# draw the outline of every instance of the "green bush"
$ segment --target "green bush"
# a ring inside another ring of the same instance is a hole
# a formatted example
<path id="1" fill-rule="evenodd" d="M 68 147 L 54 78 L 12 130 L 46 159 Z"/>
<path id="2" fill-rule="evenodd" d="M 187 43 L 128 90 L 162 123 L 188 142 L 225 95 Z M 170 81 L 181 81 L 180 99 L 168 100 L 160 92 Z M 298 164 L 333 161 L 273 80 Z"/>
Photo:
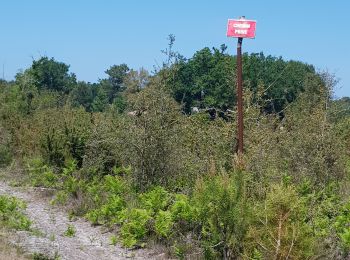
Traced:
<path id="1" fill-rule="evenodd" d="M 6 145 L 0 144 L 0 167 L 6 166 L 11 163 L 12 159 L 12 154 L 8 146 Z"/>
<path id="2" fill-rule="evenodd" d="M 119 215 L 121 211 L 125 208 L 125 202 L 120 196 L 116 195 L 111 195 L 107 200 L 102 206 L 98 208 L 88 212 L 86 216 L 93 224 L 103 224 L 110 225 L 115 224 L 119 222 Z"/>
<path id="3" fill-rule="evenodd" d="M 32 185 L 36 187 L 49 187 L 54 188 L 58 186 L 58 177 L 48 165 L 46 165 L 44 161 L 40 158 L 33 158 L 35 159 L 28 160 L 27 163 L 27 168 L 31 182 Z"/>
<path id="4" fill-rule="evenodd" d="M 350 202 L 347 202 L 342 208 L 339 215 L 336 217 L 334 225 L 336 231 L 339 238 L 341 242 L 342 247 L 345 252 L 349 252 L 350 250 Z"/>
<path id="5" fill-rule="evenodd" d="M 251 253 L 262 255 L 264 259 L 307 259 L 315 254 L 315 237 L 312 231 L 311 225 L 307 224 L 307 210 L 305 200 L 299 195 L 294 187 L 289 185 L 280 185 L 274 184 L 269 189 L 265 200 L 257 203 L 255 209 L 255 222 L 251 223 L 245 244 L 246 245 L 245 252 L 251 257 Z"/>
<path id="6" fill-rule="evenodd" d="M 11 163 L 13 155 L 12 153 L 10 144 L 11 136 L 7 130 L 1 126 L 1 120 L 0 123 L 0 167 L 6 166 Z"/>
<path id="7" fill-rule="evenodd" d="M 154 222 L 155 227 L 155 231 L 158 236 L 167 238 L 170 234 L 172 230 L 174 224 L 172 219 L 172 215 L 171 212 L 167 211 L 160 210 L 157 214 L 155 218 L 155 224 Z"/>
<path id="8" fill-rule="evenodd" d="M 18 230 L 30 230 L 31 222 L 28 217 L 24 215 L 23 211 L 26 207 L 25 203 L 17 198 L 4 195 L 0 195 L 0 226 L 3 226 L 11 228 Z"/>
<path id="9" fill-rule="evenodd" d="M 41 144 L 43 157 L 49 164 L 56 166 L 61 167 L 64 165 L 65 158 L 64 149 L 64 142 L 63 135 L 59 132 L 61 131 L 51 126 L 47 131 L 44 135 L 43 133 Z"/>
<path id="10" fill-rule="evenodd" d="M 226 174 L 210 177 L 203 180 L 199 180 L 196 185 L 193 196 L 193 205 L 195 209 L 196 218 L 201 228 L 199 236 L 207 258 L 234 258 L 239 256 L 243 250 L 243 242 L 248 228 L 249 218 L 249 213 L 247 201 L 245 199 L 245 183 L 242 172 L 234 172 L 232 177 Z"/>
<path id="11" fill-rule="evenodd" d="M 130 248 L 140 243 L 145 238 L 149 231 L 149 222 L 152 218 L 147 210 L 134 208 L 135 209 L 128 210 L 126 209 L 121 212 L 120 216 L 120 220 L 122 224 L 120 234 L 122 241 L 123 245 Z"/>
<path id="12" fill-rule="evenodd" d="M 89 206 L 95 207 L 86 214 L 87 218 L 94 224 L 104 224 L 111 225 L 115 224 L 119 222 L 119 215 L 122 210 L 126 208 L 126 197 L 132 195 L 132 192 L 127 181 L 124 180 L 122 176 L 117 176 L 107 175 L 103 177 L 102 181 L 94 183 L 89 183 L 86 196 L 90 198 L 91 204 L 93 204 Z"/>
<path id="13" fill-rule="evenodd" d="M 189 200 L 188 196 L 187 196 L 183 194 L 176 194 L 175 197 L 174 201 L 170 208 L 171 214 L 174 221 L 185 221 L 190 222 L 195 221 L 195 211 Z"/>
<path id="14" fill-rule="evenodd" d="M 157 213 L 161 210 L 164 210 L 169 205 L 170 201 L 170 194 L 162 187 L 158 186 L 147 192 L 140 195 L 140 200 L 142 207 L 150 211 L 153 215 Z"/>

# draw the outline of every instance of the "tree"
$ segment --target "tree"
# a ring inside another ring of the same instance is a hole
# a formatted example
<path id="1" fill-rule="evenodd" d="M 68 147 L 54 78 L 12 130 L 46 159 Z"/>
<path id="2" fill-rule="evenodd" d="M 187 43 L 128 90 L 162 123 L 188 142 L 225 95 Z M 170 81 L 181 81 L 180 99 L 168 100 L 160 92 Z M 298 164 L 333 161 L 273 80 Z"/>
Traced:
<path id="1" fill-rule="evenodd" d="M 137 71 L 138 70 L 130 70 L 127 74 L 124 81 L 124 84 L 126 88 L 125 90 L 127 94 L 131 94 L 136 93 L 140 91 L 144 88 L 146 87 L 150 80 L 150 76 L 148 72 L 148 71 L 143 68 L 141 68 Z"/>
<path id="2" fill-rule="evenodd" d="M 227 108 L 228 106 L 232 107 L 235 99 L 232 78 L 233 75 L 232 64 L 230 56 L 224 53 L 224 47 L 220 50 L 214 48 L 213 53 L 209 48 L 205 48 L 195 53 L 193 57 L 187 61 L 181 60 L 170 68 L 174 70 L 174 77 L 169 81 L 169 86 L 175 99 L 184 105 L 184 110 L 189 113 L 191 106 L 206 107 L 210 107 Z"/>
<path id="3" fill-rule="evenodd" d="M 126 76 L 129 71 L 129 67 L 125 64 L 121 64 L 119 65 L 115 65 L 111 66 L 108 70 L 105 71 L 109 78 L 101 80 L 100 83 L 102 89 L 105 93 L 107 95 L 108 101 L 111 104 L 118 94 L 119 93 L 125 90 L 125 85 L 123 84 Z"/>
<path id="4" fill-rule="evenodd" d="M 236 97 L 235 91 L 236 81 L 235 73 L 236 69 L 236 57 L 228 55 L 226 52 L 227 47 L 223 44 L 219 49 L 215 48 L 212 49 L 206 48 L 196 52 L 193 57 L 187 60 L 182 59 L 177 61 L 169 68 L 164 68 L 172 71 L 173 75 L 167 84 L 174 98 L 180 103 L 184 105 L 184 111 L 189 113 L 191 107 L 195 106 L 205 108 L 214 107 L 224 110 L 235 107 Z M 279 113 L 290 103 L 297 99 L 298 95 L 307 90 L 310 79 L 322 82 L 322 77 L 317 73 L 312 65 L 296 61 L 285 61 L 280 57 L 266 56 L 262 53 L 243 54 L 243 68 L 244 88 L 252 92 L 254 101 L 259 103 L 263 107 L 263 112 L 270 113 Z"/>
<path id="5" fill-rule="evenodd" d="M 56 61 L 54 58 L 49 59 L 48 57 L 43 57 L 38 60 L 34 60 L 30 69 L 29 70 L 30 75 L 32 76 L 34 85 L 36 86 L 39 91 L 43 89 L 56 91 L 60 92 L 67 93 L 76 85 L 76 77 L 73 73 L 69 73 L 69 65 L 65 64 L 66 63 Z"/>
<path id="6" fill-rule="evenodd" d="M 93 109 L 93 102 L 96 95 L 97 88 L 96 84 L 92 84 L 84 82 L 78 82 L 77 86 L 71 91 L 70 96 L 71 102 L 74 107 L 83 106 L 87 112 L 91 112 Z"/>
<path id="7" fill-rule="evenodd" d="M 123 131 L 123 136 L 120 137 L 121 143 L 120 149 L 123 151 L 125 165 L 130 165 L 134 171 L 134 179 L 138 188 L 145 189 L 153 185 L 168 185 L 176 180 L 179 174 L 183 172 L 183 162 L 185 153 L 179 144 L 182 140 L 181 117 L 177 104 L 169 95 L 156 77 L 150 86 L 141 91 L 129 100 L 131 109 L 135 112 L 135 115 L 130 115 L 127 119 Z"/>
<path id="8" fill-rule="evenodd" d="M 104 111 L 108 104 L 108 97 L 104 90 L 100 87 L 98 88 L 97 89 L 97 93 L 93 101 L 92 106 L 92 111 L 96 112 L 100 112 Z"/>

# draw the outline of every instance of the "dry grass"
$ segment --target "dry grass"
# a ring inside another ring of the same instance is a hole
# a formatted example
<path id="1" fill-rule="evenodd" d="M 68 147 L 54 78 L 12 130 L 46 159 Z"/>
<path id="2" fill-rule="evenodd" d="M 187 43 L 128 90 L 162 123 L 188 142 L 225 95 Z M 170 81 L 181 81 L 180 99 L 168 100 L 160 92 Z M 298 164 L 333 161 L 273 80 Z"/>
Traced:
<path id="1" fill-rule="evenodd" d="M 24 173 L 23 167 L 21 165 L 17 160 L 14 160 L 11 164 L 6 167 L 2 168 L 0 168 L 0 179 L 10 183 L 11 186 L 24 186 L 29 183 L 30 183 L 29 175 Z"/>
<path id="2" fill-rule="evenodd" d="M 0 229 L 0 260 L 27 260 L 31 258 L 26 257 L 22 251 L 18 248 L 14 246 L 9 243 L 8 238 L 9 238 L 14 235 L 10 232 L 3 229 Z"/>

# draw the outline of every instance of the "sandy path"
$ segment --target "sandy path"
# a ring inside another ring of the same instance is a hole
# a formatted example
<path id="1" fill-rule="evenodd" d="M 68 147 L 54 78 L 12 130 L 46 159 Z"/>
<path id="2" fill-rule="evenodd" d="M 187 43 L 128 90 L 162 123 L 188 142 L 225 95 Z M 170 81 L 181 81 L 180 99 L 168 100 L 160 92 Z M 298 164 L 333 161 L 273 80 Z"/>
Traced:
<path id="1" fill-rule="evenodd" d="M 48 199 L 42 196 L 40 192 L 31 188 L 24 188 L 12 187 L 0 181 L 0 194 L 5 194 L 19 198 L 23 200 L 27 203 L 26 213 L 33 222 L 32 227 L 41 233 L 34 235 L 33 233 L 21 231 L 16 232 L 16 237 L 12 242 L 21 247 L 27 252 L 39 252 L 50 256 L 59 255 L 60 259 L 75 260 L 93 260 L 97 259 L 101 260 L 124 259 L 165 259 L 164 254 L 157 254 L 151 250 L 147 249 L 140 249 L 131 251 L 125 249 L 119 245 L 114 246 L 110 244 L 110 239 L 111 233 L 104 233 L 100 227 L 93 227 L 86 221 L 82 219 L 78 219 L 74 221 L 69 220 L 66 212 L 62 212 L 59 208 L 50 205 Z M 76 229 L 76 233 L 74 237 L 67 237 L 63 235 L 69 225 L 73 225 Z"/>

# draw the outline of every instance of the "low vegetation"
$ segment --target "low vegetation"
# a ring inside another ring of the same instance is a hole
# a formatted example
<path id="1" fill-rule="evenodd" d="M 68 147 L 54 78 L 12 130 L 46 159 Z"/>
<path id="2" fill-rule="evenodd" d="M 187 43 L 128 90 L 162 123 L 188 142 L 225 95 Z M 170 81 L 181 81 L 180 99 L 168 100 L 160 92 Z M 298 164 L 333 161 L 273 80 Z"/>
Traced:
<path id="1" fill-rule="evenodd" d="M 29 219 L 22 211 L 26 208 L 25 203 L 14 197 L 10 197 L 5 195 L 0 195 L 0 225 L 1 227 L 5 227 L 16 230 L 30 230 L 31 221 Z"/>
<path id="2" fill-rule="evenodd" d="M 33 186 L 50 188 L 56 191 L 53 203 L 65 204 L 72 215 L 83 216 L 94 225 L 105 225 L 112 230 L 111 244 L 121 243 L 128 248 L 147 247 L 151 241 L 164 245 L 171 255 L 179 258 L 232 259 L 308 259 L 313 258 L 346 259 L 350 252 L 350 227 L 349 172 L 350 124 L 348 99 L 336 100 L 332 99 L 332 89 L 336 83 L 331 75 L 317 72 L 311 65 L 258 54 L 245 55 L 245 138 L 244 167 L 239 166 L 235 154 L 236 141 L 234 57 L 227 54 L 225 46 L 212 50 L 205 48 L 188 60 L 170 50 L 168 62 L 151 75 L 143 69 L 137 71 L 131 70 L 124 64 L 112 66 L 106 72 L 108 77 L 95 84 L 77 81 L 67 65 L 45 57 L 33 62 L 31 67 L 17 75 L 15 82 L 0 82 L 0 163 L 3 167 L 16 159 Z M 21 212 L 22 203 L 13 198 L 0 197 L 1 223 L 14 228 L 28 229 L 31 223 Z M 75 228 L 67 227 L 66 236 L 75 236 Z"/>

